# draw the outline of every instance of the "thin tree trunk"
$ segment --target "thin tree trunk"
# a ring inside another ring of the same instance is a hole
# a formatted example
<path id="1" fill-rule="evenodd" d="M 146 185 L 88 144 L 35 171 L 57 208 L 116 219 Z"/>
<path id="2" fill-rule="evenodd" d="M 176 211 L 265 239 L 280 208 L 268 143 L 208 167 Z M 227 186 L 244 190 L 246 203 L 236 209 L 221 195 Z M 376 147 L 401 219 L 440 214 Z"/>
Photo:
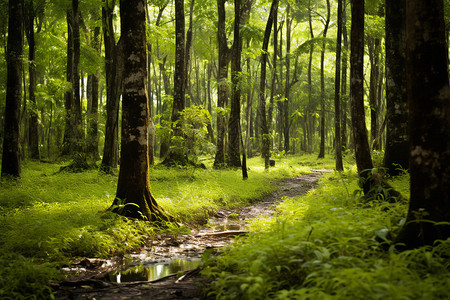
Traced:
<path id="1" fill-rule="evenodd" d="M 342 69 L 341 92 L 341 101 L 342 105 L 341 114 L 341 133 L 342 149 L 344 150 L 348 147 L 347 126 L 347 110 L 349 101 L 349 97 L 347 94 L 347 86 L 348 54 L 349 49 L 348 44 L 348 39 L 346 21 L 347 20 L 346 15 L 347 15 L 346 8 L 347 4 L 346 0 L 343 0 L 342 7 L 342 30 L 344 49 L 342 57 Z"/>
<path id="2" fill-rule="evenodd" d="M 353 0 L 351 8 L 352 12 L 351 39 L 351 60 L 350 64 L 351 70 L 351 108 L 352 124 L 355 146 L 355 153 L 358 172 L 361 176 L 363 171 L 372 169 L 373 167 L 368 140 L 364 109 L 364 98 L 363 83 L 364 79 L 363 70 L 364 42 L 364 0 Z"/>
<path id="3" fill-rule="evenodd" d="M 341 130 L 340 126 L 341 120 L 340 121 L 341 113 L 341 104 L 340 89 L 341 85 L 340 81 L 341 69 L 341 51 L 343 19 L 342 15 L 343 11 L 343 0 L 338 0 L 337 17 L 337 29 L 336 52 L 335 82 L 335 93 L 334 97 L 335 113 L 335 155 L 336 171 L 343 171 L 342 151 Z"/>
<path id="4" fill-rule="evenodd" d="M 23 33 L 23 0 L 9 0 L 7 51 L 6 53 L 7 67 L 7 83 L 5 115 L 2 162 L 1 177 L 19 177 L 21 173 L 19 142 L 20 144 L 20 111 L 22 96 L 22 59 L 24 38 Z"/>
<path id="5" fill-rule="evenodd" d="M 262 156 L 265 162 L 265 169 L 269 169 L 270 147 L 270 141 L 269 130 L 266 117 L 266 108 L 265 110 L 266 102 L 265 90 L 266 84 L 266 66 L 268 54 L 267 53 L 270 35 L 271 33 L 272 25 L 278 5 L 278 0 L 273 0 L 272 3 L 268 20 L 266 26 L 263 43 L 262 49 L 261 60 L 260 87 L 259 108 L 260 121 L 262 140 Z"/>
<path id="6" fill-rule="evenodd" d="M 225 109 L 227 105 L 229 95 L 229 91 L 227 82 L 228 72 L 228 65 L 230 57 L 230 50 L 227 44 L 227 38 L 225 28 L 225 22 L 226 18 L 225 13 L 225 0 L 217 0 L 218 14 L 218 74 L 217 78 L 218 88 L 218 95 L 217 106 L 218 110 L 217 115 L 217 136 L 216 151 L 214 163 L 214 167 L 216 168 L 224 166 L 225 162 L 225 151 L 226 129 Z"/>
<path id="7" fill-rule="evenodd" d="M 29 96 L 31 107 L 29 115 L 29 145 L 30 157 L 33 159 L 40 159 L 39 148 L 39 128 L 35 93 L 36 87 L 36 75 L 35 58 L 36 48 L 34 27 L 35 13 L 34 5 L 32 0 L 31 0 L 26 11 L 27 15 L 25 19 L 25 30 L 27 37 L 29 49 L 28 55 L 29 75 Z"/>
<path id="8" fill-rule="evenodd" d="M 227 151 L 228 157 L 227 166 L 237 167 L 241 167 L 240 152 L 240 101 L 241 91 L 240 84 L 241 62 L 242 40 L 240 34 L 240 24 L 241 2 L 240 0 L 235 0 L 235 11 L 234 34 L 234 40 L 231 59 L 231 76 L 232 82 L 231 105 L 230 116 L 228 126 L 228 147 Z"/>
<path id="9" fill-rule="evenodd" d="M 286 73 L 285 90 L 284 111 L 283 110 L 284 118 L 283 116 L 284 124 L 283 128 L 284 130 L 284 148 L 286 155 L 290 150 L 290 143 L 289 128 L 290 130 L 289 121 L 289 114 L 290 92 L 290 60 L 291 38 L 292 18 L 290 15 L 290 4 L 288 4 L 286 10 L 286 16 L 287 20 L 286 29 Z"/>
<path id="10" fill-rule="evenodd" d="M 320 136 L 321 134 L 320 149 L 318 158 L 325 158 L 325 83 L 324 68 L 325 50 L 325 46 L 326 46 L 325 42 L 322 44 L 321 59 L 321 70 L 320 74 L 321 80 L 321 105 L 320 128 Z M 327 0 L 327 15 L 326 19 L 323 33 L 323 37 L 326 38 L 327 33 L 330 20 L 330 2 L 331 1 Z"/>

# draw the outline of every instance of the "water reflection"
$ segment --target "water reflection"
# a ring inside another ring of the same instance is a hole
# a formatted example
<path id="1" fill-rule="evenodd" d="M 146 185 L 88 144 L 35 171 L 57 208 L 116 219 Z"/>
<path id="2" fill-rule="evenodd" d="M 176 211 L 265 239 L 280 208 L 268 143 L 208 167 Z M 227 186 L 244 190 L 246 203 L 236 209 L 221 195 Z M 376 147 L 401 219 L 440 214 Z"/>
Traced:
<path id="1" fill-rule="evenodd" d="M 169 275 L 194 269 L 198 267 L 201 263 L 200 258 L 191 258 L 189 259 L 173 259 L 168 261 L 148 264 L 142 264 L 126 268 L 124 267 L 110 273 L 109 278 L 110 281 L 119 283 L 123 282 L 144 281 L 152 281 Z"/>

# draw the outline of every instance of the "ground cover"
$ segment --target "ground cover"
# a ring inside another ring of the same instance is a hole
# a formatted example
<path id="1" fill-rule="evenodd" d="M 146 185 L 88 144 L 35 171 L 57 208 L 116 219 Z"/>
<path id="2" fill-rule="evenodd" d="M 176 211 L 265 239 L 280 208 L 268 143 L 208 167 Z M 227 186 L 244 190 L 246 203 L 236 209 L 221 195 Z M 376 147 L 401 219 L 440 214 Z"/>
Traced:
<path id="1" fill-rule="evenodd" d="M 212 257 L 202 274 L 212 279 L 210 295 L 222 299 L 450 299 L 450 241 L 440 241 L 433 247 L 425 247 L 411 251 L 397 252 L 391 239 L 399 230 L 404 221 L 407 209 L 407 202 L 388 203 L 381 201 L 368 201 L 361 198 L 357 175 L 354 170 L 348 170 L 340 174 L 334 173 L 324 177 L 317 188 L 311 191 L 305 196 L 289 198 L 279 204 L 277 217 L 256 219 L 252 225 L 253 233 L 231 245 L 225 253 L 217 257 Z M 404 196 L 408 196 L 408 175 L 406 174 L 390 181 Z"/>
<path id="2" fill-rule="evenodd" d="M 106 212 L 114 197 L 117 177 L 93 171 L 78 173 L 58 172 L 61 164 L 45 164 L 25 161 L 22 179 L 14 182 L 2 181 L 0 185 L 0 243 L 1 247 L 0 262 L 0 296 L 13 298 L 44 298 L 50 295 L 49 280 L 58 280 L 62 278 L 61 268 L 77 258 L 84 257 L 110 258 L 134 251 L 157 239 L 159 234 L 163 232 L 175 235 L 188 232 L 190 228 L 204 224 L 210 215 L 222 208 L 232 209 L 257 201 L 275 190 L 275 181 L 282 178 L 293 177 L 309 172 L 310 167 L 328 167 L 333 165 L 331 158 L 318 165 L 314 156 L 303 156 L 287 158 L 276 158 L 277 167 L 265 172 L 260 158 L 249 159 L 249 180 L 242 181 L 240 170 L 221 170 L 185 168 L 168 169 L 164 167 L 156 167 L 151 170 L 151 185 L 158 202 L 170 213 L 188 226 L 161 228 L 151 227 L 148 223 L 125 219 L 110 213 Z"/>

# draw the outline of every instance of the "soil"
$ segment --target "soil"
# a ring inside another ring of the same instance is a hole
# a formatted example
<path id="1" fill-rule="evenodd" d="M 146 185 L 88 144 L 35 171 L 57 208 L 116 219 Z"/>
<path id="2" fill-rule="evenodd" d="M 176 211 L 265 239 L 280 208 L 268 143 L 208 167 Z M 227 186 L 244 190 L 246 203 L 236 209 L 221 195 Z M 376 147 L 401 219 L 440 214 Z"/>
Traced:
<path id="1" fill-rule="evenodd" d="M 237 235 L 243 235 L 247 234 L 245 227 L 250 219 L 262 216 L 268 217 L 274 214 L 275 206 L 286 197 L 295 197 L 303 194 L 317 185 L 317 181 L 322 175 L 330 170 L 321 169 L 300 177 L 284 179 L 277 181 L 278 189 L 253 205 L 237 209 L 226 209 L 219 211 L 210 218 L 209 226 L 198 230 L 192 230 L 190 234 L 177 236 L 160 235 L 154 240 L 150 242 L 148 247 L 139 253 L 134 253 L 126 258 L 112 258 L 111 260 L 91 259 L 86 258 L 72 263 L 72 265 L 63 269 L 70 275 L 64 281 L 51 283 L 56 292 L 55 299 L 110 299 L 114 300 L 125 299 L 206 299 L 205 291 L 208 283 L 199 275 L 200 268 L 184 272 L 184 276 L 180 277 L 180 273 L 171 275 L 151 281 L 145 280 L 119 283 L 111 281 L 109 274 L 119 266 L 129 264 L 135 265 L 140 262 L 151 260 L 156 261 L 162 261 L 173 258 L 191 258 L 200 257 L 203 252 L 208 249 L 218 252 L 224 246 L 232 242 Z"/>

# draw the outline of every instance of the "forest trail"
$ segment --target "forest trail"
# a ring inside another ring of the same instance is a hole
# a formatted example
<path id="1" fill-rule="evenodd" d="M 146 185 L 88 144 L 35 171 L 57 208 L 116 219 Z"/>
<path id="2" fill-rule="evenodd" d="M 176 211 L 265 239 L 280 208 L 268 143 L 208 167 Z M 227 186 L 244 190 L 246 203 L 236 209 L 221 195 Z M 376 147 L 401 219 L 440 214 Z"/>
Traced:
<path id="1" fill-rule="evenodd" d="M 138 253 L 129 255 L 131 262 L 126 266 L 135 266 L 148 262 L 151 258 L 151 262 L 164 262 L 176 258 L 198 261 L 202 253 L 208 249 L 218 251 L 222 247 L 232 242 L 236 235 L 246 234 L 245 226 L 251 219 L 262 216 L 268 217 L 274 214 L 275 206 L 286 197 L 295 197 L 305 193 L 316 186 L 319 178 L 325 173 L 332 172 L 332 170 L 320 169 L 299 177 L 282 179 L 276 182 L 278 187 L 276 191 L 260 199 L 250 206 L 237 209 L 226 209 L 218 211 L 210 219 L 209 226 L 198 230 L 192 230 L 189 235 L 169 236 L 160 235 L 148 244 L 147 248 Z M 78 271 L 84 275 L 68 278 L 64 282 L 54 283 L 53 288 L 57 289 L 56 299 L 117 299 L 204 299 L 203 290 L 205 284 L 200 276 L 198 268 L 184 272 L 184 276 L 178 278 L 177 274 L 173 274 L 154 280 L 148 281 L 149 271 L 144 268 L 139 269 L 144 277 L 137 276 L 133 281 L 119 283 L 111 281 L 111 272 L 120 265 L 124 264 L 123 260 L 113 260 L 85 259 L 74 263 L 69 270 Z"/>

